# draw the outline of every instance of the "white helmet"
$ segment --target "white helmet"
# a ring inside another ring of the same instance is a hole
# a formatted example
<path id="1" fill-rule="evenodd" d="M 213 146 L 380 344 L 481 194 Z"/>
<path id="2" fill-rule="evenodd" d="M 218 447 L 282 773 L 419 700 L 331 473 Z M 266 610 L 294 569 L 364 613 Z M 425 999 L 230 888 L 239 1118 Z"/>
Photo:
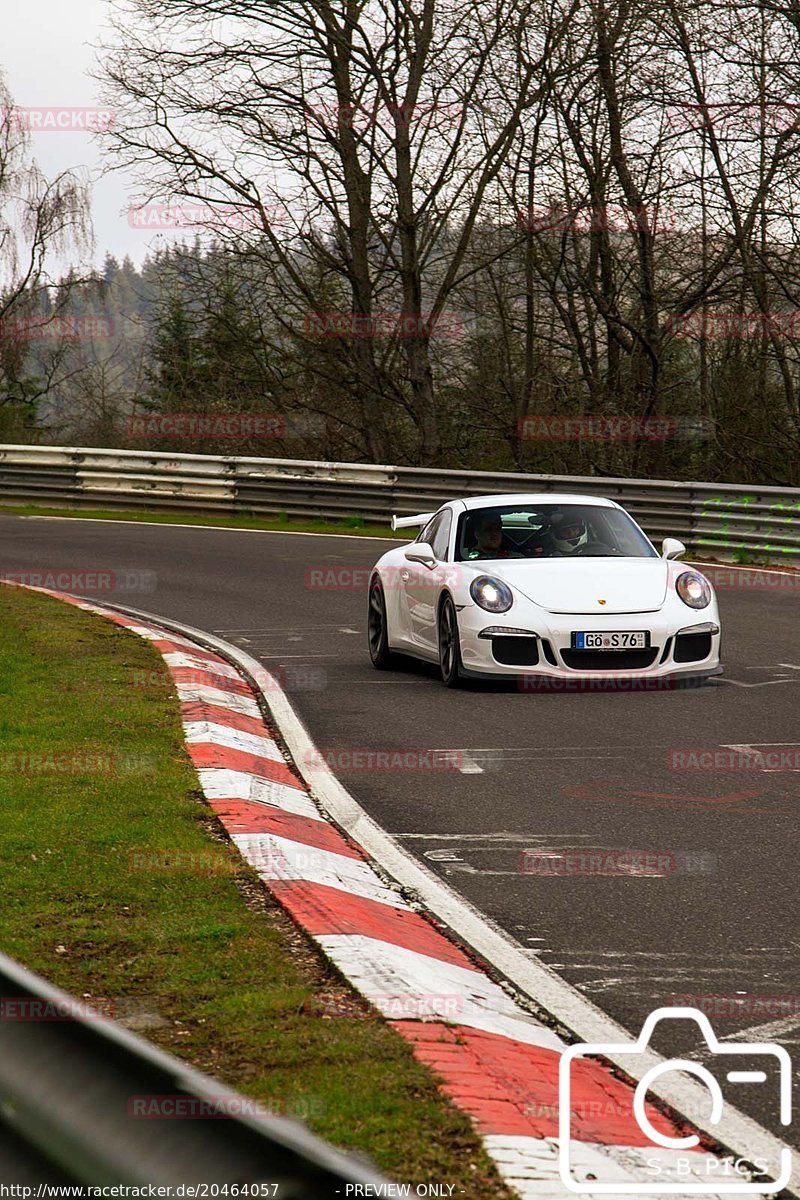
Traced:
<path id="1" fill-rule="evenodd" d="M 572 554 L 582 546 L 588 543 L 589 537 L 586 523 L 580 515 L 573 516 L 567 513 L 561 513 L 554 516 L 552 526 L 553 539 L 555 548 L 562 554 Z"/>

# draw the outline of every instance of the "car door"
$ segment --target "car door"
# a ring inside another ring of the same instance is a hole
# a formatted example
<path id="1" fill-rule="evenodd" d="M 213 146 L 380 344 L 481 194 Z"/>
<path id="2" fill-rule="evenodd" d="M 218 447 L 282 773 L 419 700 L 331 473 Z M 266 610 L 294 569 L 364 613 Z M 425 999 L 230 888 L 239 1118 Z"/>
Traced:
<path id="1" fill-rule="evenodd" d="M 436 561 L 433 567 L 415 563 L 406 563 L 409 570 L 405 583 L 407 608 L 412 641 L 420 650 L 433 657 L 438 655 L 437 607 L 446 568 L 452 519 L 451 509 L 444 509 L 435 516 L 420 536 L 420 541 L 428 542 L 433 549 Z"/>

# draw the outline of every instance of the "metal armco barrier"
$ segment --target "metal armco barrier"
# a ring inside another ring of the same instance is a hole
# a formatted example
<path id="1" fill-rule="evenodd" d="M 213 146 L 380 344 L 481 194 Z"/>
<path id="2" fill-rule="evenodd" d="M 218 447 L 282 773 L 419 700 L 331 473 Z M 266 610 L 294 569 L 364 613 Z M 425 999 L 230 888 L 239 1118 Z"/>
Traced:
<path id="1" fill-rule="evenodd" d="M 563 491 L 598 494 L 618 501 L 632 513 L 653 540 L 675 535 L 693 549 L 729 559 L 738 551 L 781 562 L 800 560 L 800 489 L 669 481 L 440 470 L 374 465 L 117 450 L 0 445 L 0 503 L 88 509 L 132 509 L 197 512 L 220 515 L 291 516 L 335 519 L 357 516 L 371 522 L 388 523 L 391 512 L 407 514 L 431 509 L 456 496 L 528 491 Z"/>
<path id="2" fill-rule="evenodd" d="M 0 954 L 0 1182 L 30 1186 L 35 1197 L 37 1185 L 240 1185 L 240 1191 L 226 1193 L 292 1200 L 332 1200 L 345 1195 L 347 1184 L 374 1185 L 386 1192 L 387 1179 L 362 1162 L 334 1150 L 294 1121 L 266 1115 L 252 1102 L 105 1019 L 94 1015 L 66 994 Z"/>

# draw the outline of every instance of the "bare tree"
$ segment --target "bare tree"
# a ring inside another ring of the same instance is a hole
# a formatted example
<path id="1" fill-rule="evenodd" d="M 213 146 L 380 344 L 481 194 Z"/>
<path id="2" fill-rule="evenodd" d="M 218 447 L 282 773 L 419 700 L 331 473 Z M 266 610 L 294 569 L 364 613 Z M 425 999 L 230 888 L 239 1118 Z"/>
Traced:
<path id="1" fill-rule="evenodd" d="M 266 243 L 281 264 L 286 289 L 276 319 L 295 331 L 299 321 L 311 322 L 308 332 L 329 333 L 323 318 L 314 326 L 321 280 L 328 278 L 327 296 L 339 293 L 353 320 L 337 336 L 362 413 L 367 453 L 384 462 L 392 451 L 392 410 L 406 413 L 416 428 L 420 460 L 434 463 L 442 451 L 431 361 L 431 337 L 445 320 L 462 272 L 473 231 L 524 120 L 540 96 L 542 56 L 554 28 L 539 0 L 296 0 L 290 4 L 272 0 L 127 0 L 119 26 L 119 47 L 109 53 L 104 74 L 119 117 L 110 139 L 119 160 L 142 165 L 149 198 L 177 195 L 215 206 L 219 213 L 238 214 L 255 229 L 250 248 Z M 569 8 L 561 16 L 557 32 L 570 20 Z M 235 239 L 239 252 L 246 238 L 240 228 Z M 402 318 L 386 322 L 386 309 Z"/>
<path id="2" fill-rule="evenodd" d="M 29 138 L 0 75 L 0 407 L 3 411 L 3 425 L 10 425 L 19 414 L 31 425 L 38 400 L 48 391 L 58 370 L 59 353 L 51 353 L 43 370 L 36 377 L 25 374 L 29 343 L 48 334 L 59 315 L 67 293 L 62 287 L 58 304 L 51 304 L 51 291 L 56 287 L 52 261 L 60 252 L 87 247 L 90 235 L 87 186 L 72 172 L 63 172 L 48 182 L 30 154 Z"/>
<path id="3" fill-rule="evenodd" d="M 796 362 L 793 370 L 778 312 L 790 301 L 797 306 L 800 295 L 794 258 L 795 198 L 800 167 L 800 140 L 797 117 L 800 82 L 792 20 L 761 2 L 731 5 L 711 27 L 695 5 L 666 0 L 674 44 L 682 60 L 690 89 L 694 119 L 687 122 L 710 167 L 711 180 L 705 179 L 706 209 L 711 205 L 722 215 L 726 244 L 713 263 L 713 281 L 716 286 L 735 261 L 739 311 L 744 318 L 749 310 L 762 318 L 754 334 L 769 345 L 783 385 L 786 412 L 793 430 L 800 413 Z M 762 403 L 765 396 L 764 355 L 760 355 Z"/>
<path id="4" fill-rule="evenodd" d="M 755 395 L 766 414 L 778 382 L 786 415 L 782 435 L 792 438 L 796 420 L 796 327 L 773 316 L 796 298 L 795 215 L 800 144 L 796 116 L 798 75 L 787 13 L 767 18 L 767 6 L 755 0 L 713 7 L 699 0 L 667 0 L 654 4 L 631 0 L 590 0 L 543 63 L 546 85 L 537 122 L 525 128 L 503 174 L 510 204 L 519 212 L 525 262 L 525 382 L 517 411 L 526 413 L 550 367 L 566 384 L 565 402 L 582 412 L 705 415 L 718 380 L 722 338 L 710 355 L 712 328 L 706 317 L 715 307 L 760 313 L 764 335 L 754 349 L 770 347 L 771 357 L 751 355 L 759 373 Z M 663 453 L 635 441 L 629 446 L 583 448 L 597 470 L 647 471 Z M 695 314 L 704 322 L 700 338 L 686 335 Z M 517 461 L 527 466 L 524 449 L 517 451 Z"/>

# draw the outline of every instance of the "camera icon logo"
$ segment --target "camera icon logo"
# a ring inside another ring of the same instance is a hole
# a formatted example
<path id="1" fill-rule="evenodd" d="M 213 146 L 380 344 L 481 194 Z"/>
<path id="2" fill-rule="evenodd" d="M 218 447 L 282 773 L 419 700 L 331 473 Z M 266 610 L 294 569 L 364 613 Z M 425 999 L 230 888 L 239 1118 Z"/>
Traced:
<path id="1" fill-rule="evenodd" d="M 787 1185 L 792 1175 L 792 1155 L 789 1147 L 782 1147 L 775 1163 L 756 1163 L 758 1173 L 772 1177 L 763 1183 L 744 1177 L 750 1173 L 744 1160 L 724 1159 L 698 1149 L 701 1140 L 695 1133 L 684 1136 L 656 1129 L 646 1109 L 646 1097 L 656 1081 L 669 1072 L 684 1072 L 700 1080 L 709 1093 L 708 1121 L 715 1126 L 721 1121 L 726 1103 L 717 1078 L 703 1064 L 686 1059 L 671 1059 L 659 1062 L 642 1076 L 633 1094 L 631 1113 L 638 1127 L 653 1153 L 647 1160 L 654 1182 L 619 1182 L 576 1178 L 572 1132 L 572 1081 L 574 1064 L 582 1059 L 603 1056 L 618 1061 L 631 1058 L 631 1075 L 635 1075 L 636 1057 L 647 1054 L 656 1024 L 667 1019 L 693 1020 L 698 1025 L 711 1055 L 718 1059 L 730 1084 L 765 1084 L 777 1075 L 780 1124 L 788 1126 L 791 1120 L 791 1060 L 785 1048 L 774 1044 L 720 1042 L 707 1016 L 696 1008 L 660 1008 L 648 1016 L 635 1043 L 572 1044 L 561 1056 L 559 1075 L 559 1167 L 562 1184 L 572 1193 L 580 1195 L 691 1195 L 695 1194 L 774 1195 Z M 742 1056 L 759 1058 L 765 1070 L 740 1069 Z"/>

